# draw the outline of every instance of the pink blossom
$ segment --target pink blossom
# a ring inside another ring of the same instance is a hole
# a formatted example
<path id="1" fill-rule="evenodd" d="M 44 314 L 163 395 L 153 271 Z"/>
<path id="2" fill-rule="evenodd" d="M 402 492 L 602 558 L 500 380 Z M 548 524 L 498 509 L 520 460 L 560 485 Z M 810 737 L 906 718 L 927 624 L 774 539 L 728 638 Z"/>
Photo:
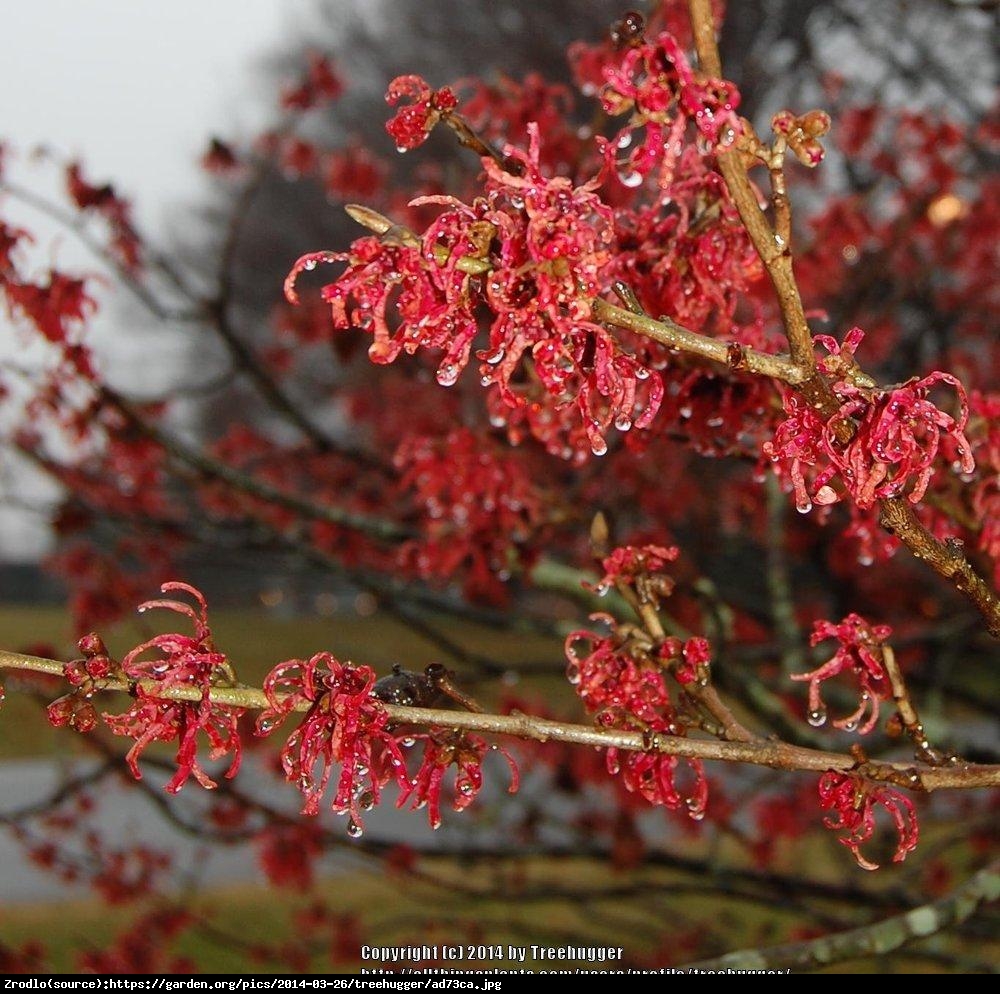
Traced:
<path id="1" fill-rule="evenodd" d="M 457 99 L 450 88 L 446 87 L 434 91 L 421 76 L 413 75 L 397 76 L 390 84 L 386 94 L 386 101 L 392 106 L 398 105 L 401 100 L 413 101 L 400 108 L 386 126 L 386 130 L 395 141 L 399 152 L 415 149 L 423 143 L 442 115 L 457 107 Z"/>
<path id="2" fill-rule="evenodd" d="M 829 639 L 836 639 L 840 644 L 829 660 L 811 672 L 792 675 L 791 679 L 798 681 L 809 681 L 809 722 L 817 726 L 825 723 L 827 711 L 821 697 L 821 685 L 824 681 L 846 673 L 856 680 L 859 688 L 859 705 L 855 712 L 833 722 L 836 727 L 866 735 L 874 728 L 878 719 L 880 699 L 886 699 L 892 694 L 881 656 L 881 647 L 893 633 L 889 625 L 873 625 L 853 612 L 837 624 L 824 620 L 815 621 L 810 643 L 813 647 Z M 866 721 L 865 713 L 870 712 Z"/>
<path id="3" fill-rule="evenodd" d="M 271 705 L 257 717 L 256 734 L 268 736 L 294 711 L 308 705 L 301 722 L 282 748 L 281 762 L 287 780 L 295 784 L 305 797 L 304 814 L 316 815 L 336 764 L 341 768 L 331 809 L 350 816 L 347 833 L 355 838 L 363 832 L 363 812 L 378 802 L 381 788 L 392 778 L 405 790 L 409 785 L 402 754 L 394 736 L 387 728 L 390 719 L 381 701 L 372 695 L 376 675 L 370 667 L 341 662 L 327 652 L 317 653 L 308 660 L 288 660 L 275 666 L 264 681 L 264 691 Z"/>
<path id="4" fill-rule="evenodd" d="M 245 709 L 215 704 L 210 697 L 211 686 L 231 682 L 232 676 L 226 656 L 214 648 L 205 599 L 197 589 L 185 583 L 167 582 L 160 589 L 165 593 L 176 591 L 188 594 L 197 602 L 197 610 L 187 603 L 173 600 L 150 601 L 140 605 L 139 612 L 164 609 L 189 617 L 195 627 L 194 635 L 171 633 L 156 636 L 133 649 L 122 659 L 122 669 L 128 678 L 136 682 L 136 701 L 126 712 L 116 715 L 104 714 L 104 720 L 115 734 L 134 738 L 135 742 L 126 757 L 134 777 L 141 779 L 138 760 L 145 748 L 155 741 L 178 740 L 177 772 L 165 788 L 172 793 L 178 792 L 192 774 L 204 788 L 214 788 L 216 784 L 199 765 L 197 757 L 198 733 L 205 733 L 211 745 L 210 758 L 214 760 L 228 754 L 234 756 L 225 777 L 233 778 L 239 770 L 242 752 L 237 724 Z M 162 692 L 177 688 L 197 688 L 202 694 L 199 702 L 175 701 L 161 697 Z M 153 682 L 155 689 L 144 686 L 142 682 Z M 153 649 L 157 655 L 141 658 Z"/>
<path id="5" fill-rule="evenodd" d="M 821 776 L 818 783 L 821 808 L 832 812 L 823 822 L 827 827 L 844 833 L 839 841 L 851 850 L 861 868 L 875 871 L 880 865 L 865 858 L 859 848 L 871 839 L 875 830 L 875 807 L 881 805 L 890 816 L 898 834 L 898 842 L 892 862 L 902 862 L 918 845 L 919 831 L 913 802 L 898 790 L 870 782 L 856 774 L 830 771 Z"/>

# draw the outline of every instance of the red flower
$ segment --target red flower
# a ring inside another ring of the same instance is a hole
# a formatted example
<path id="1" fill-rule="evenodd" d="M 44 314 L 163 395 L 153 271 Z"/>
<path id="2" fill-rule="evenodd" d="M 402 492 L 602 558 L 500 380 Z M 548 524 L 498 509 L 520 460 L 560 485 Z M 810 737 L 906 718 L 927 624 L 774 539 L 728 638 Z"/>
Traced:
<path id="1" fill-rule="evenodd" d="M 287 88 L 282 92 L 281 103 L 283 108 L 293 110 L 307 110 L 337 98 L 343 92 L 343 84 L 330 59 L 316 52 L 309 52 L 307 56 L 308 64 L 306 75 L 295 85 Z"/>
<path id="2" fill-rule="evenodd" d="M 602 560 L 603 575 L 596 588 L 598 592 L 603 592 L 620 582 L 633 587 L 643 578 L 662 573 L 668 563 L 678 559 L 679 551 L 676 546 L 666 547 L 650 544 L 643 546 L 625 546 L 614 549 L 611 554 Z M 668 589 L 659 591 L 666 595 L 674 582 L 668 578 L 663 578 L 669 585 Z"/>
<path id="3" fill-rule="evenodd" d="M 399 152 L 415 149 L 423 143 L 442 115 L 457 107 L 457 99 L 450 88 L 446 87 L 434 91 L 421 76 L 413 75 L 397 76 L 390 84 L 386 94 L 386 102 L 395 107 L 402 100 L 413 101 L 399 109 L 394 116 L 386 125 L 386 130 L 395 141 Z"/>
<path id="4" fill-rule="evenodd" d="M 594 713 L 597 724 L 605 728 L 619 728 L 640 731 L 654 740 L 658 735 L 682 736 L 687 730 L 676 716 L 662 668 L 651 661 L 638 662 L 628 647 L 613 637 L 602 637 L 587 631 L 578 631 L 570 634 L 566 641 L 567 677 L 575 687 L 588 712 Z M 679 759 L 656 751 L 623 753 L 616 748 L 607 749 L 606 761 L 608 772 L 615 776 L 620 773 L 627 789 L 638 794 L 651 804 L 677 809 L 684 805 L 692 818 L 699 821 L 704 815 L 709 792 L 703 766 L 698 759 L 686 760 L 694 781 L 684 797 L 675 782 Z M 699 660 L 708 643 L 700 639 L 690 649 L 692 659 Z M 577 651 L 577 643 L 589 644 L 589 652 L 581 656 Z"/>
<path id="5" fill-rule="evenodd" d="M 111 235 L 111 249 L 127 269 L 137 269 L 140 263 L 140 239 L 134 227 L 131 216 L 132 208 L 130 202 L 119 196 L 111 185 L 95 186 L 83 179 L 81 163 L 74 162 L 66 167 L 66 177 L 67 191 L 75 206 L 82 211 L 91 211 L 102 216 L 106 222 Z"/>
<path id="6" fill-rule="evenodd" d="M 742 129 L 736 110 L 740 102 L 740 95 L 732 83 L 718 79 L 697 80 L 680 45 L 671 34 L 663 32 L 655 40 L 628 46 L 619 53 L 620 60 L 606 64 L 602 72 L 606 82 L 600 94 L 606 111 L 615 116 L 631 112 L 630 122 L 612 142 L 600 141 L 606 160 L 626 186 L 637 186 L 656 165 L 661 167 L 660 186 L 670 183 L 688 122 L 692 122 L 711 145 L 730 145 Z M 628 148 L 639 128 L 645 128 L 643 143 L 631 152 L 624 163 L 618 161 L 618 150 Z"/>
<path id="7" fill-rule="evenodd" d="M 840 644 L 832 658 L 811 672 L 791 675 L 791 680 L 809 681 L 809 722 L 817 727 L 825 723 L 827 712 L 821 698 L 821 682 L 844 673 L 849 673 L 857 679 L 859 687 L 859 706 L 855 712 L 833 722 L 836 727 L 866 735 L 874 728 L 878 718 L 880 699 L 887 699 L 891 692 L 881 657 L 881 646 L 890 636 L 893 630 L 887 625 L 872 625 L 859 615 L 851 613 L 837 625 L 825 620 L 816 621 L 809 643 L 814 646 L 827 639 L 836 638 Z M 871 712 L 869 718 L 862 724 L 866 710 Z"/>
<path id="8" fill-rule="evenodd" d="M 859 866 L 867 870 L 879 869 L 879 865 L 865 858 L 859 848 L 870 840 L 875 830 L 875 807 L 880 804 L 891 817 L 899 836 L 893 862 L 901 862 L 917 847 L 919 832 L 914 806 L 908 797 L 893 788 L 877 785 L 855 774 L 830 771 L 821 776 L 818 783 L 821 809 L 833 812 L 823 821 L 827 827 L 844 833 L 839 842 L 851 849 Z"/>
<path id="9" fill-rule="evenodd" d="M 154 741 L 178 740 L 177 772 L 165 788 L 172 793 L 178 792 L 192 774 L 205 789 L 217 786 L 198 764 L 197 741 L 200 732 L 206 734 L 211 745 L 210 758 L 214 760 L 229 754 L 234 755 L 225 777 L 232 778 L 238 772 L 241 759 L 241 745 L 237 724 L 245 709 L 214 704 L 210 698 L 212 685 L 232 683 L 232 673 L 225 655 L 214 648 L 207 618 L 207 605 L 201 592 L 185 583 L 169 582 L 161 586 L 162 592 L 180 591 L 191 595 L 199 605 L 197 611 L 187 603 L 171 600 L 150 601 L 139 606 L 140 612 L 161 608 L 186 616 L 194 623 L 194 636 L 175 633 L 159 635 L 131 650 L 122 660 L 122 668 L 129 679 L 136 681 L 136 701 L 124 714 L 103 716 L 110 729 L 116 734 L 135 738 L 135 743 L 126 757 L 134 777 L 141 779 L 138 760 L 145 748 Z M 197 702 L 173 701 L 160 696 L 164 692 L 179 687 L 200 689 L 202 698 Z M 159 653 L 149 658 L 139 658 L 152 649 Z M 139 681 L 156 685 L 152 689 Z"/>
<path id="10" fill-rule="evenodd" d="M 232 146 L 216 137 L 210 139 L 209 146 L 200 159 L 200 164 L 207 172 L 219 175 L 230 175 L 239 169 L 240 163 Z"/>
<path id="11" fill-rule="evenodd" d="M 468 732 L 432 733 L 410 737 L 423 739 L 425 744 L 421 766 L 412 780 L 401 789 L 398 807 L 412 800 L 411 808 L 418 809 L 427 806 L 430 825 L 434 830 L 441 826 L 440 806 L 442 786 L 449 767 L 455 766 L 454 798 L 452 804 L 455 811 L 462 811 L 474 801 L 483 784 L 482 762 L 490 747 L 487 742 L 478 736 Z M 519 773 L 516 763 L 507 751 L 500 747 L 494 747 L 505 757 L 511 769 L 511 782 L 507 792 L 516 793 L 519 787 Z"/>
<path id="12" fill-rule="evenodd" d="M 493 442 L 466 429 L 457 429 L 443 439 L 416 435 L 404 439 L 393 460 L 402 473 L 399 485 L 403 493 L 413 494 L 421 514 L 419 538 L 404 544 L 400 550 L 400 561 L 413 566 L 421 577 L 447 578 L 464 569 L 466 593 L 475 598 L 497 601 L 505 599 L 504 581 L 508 579 L 513 565 L 532 561 L 529 550 L 544 519 L 543 502 L 522 461 L 515 454 L 497 452 Z"/>
<path id="13" fill-rule="evenodd" d="M 10 310 L 19 313 L 32 322 L 45 338 L 54 343 L 63 343 L 71 340 L 75 328 L 79 327 L 96 308 L 96 303 L 88 293 L 85 280 L 72 278 L 56 271 L 50 271 L 45 283 L 21 283 L 9 280 L 2 284 Z"/>
<path id="14" fill-rule="evenodd" d="M 777 473 L 790 476 L 799 511 L 810 511 L 813 502 L 831 505 L 842 498 L 830 484 L 837 478 L 860 509 L 870 508 L 879 500 L 906 495 L 911 504 L 920 502 L 932 477 L 933 466 L 943 443 L 947 443 L 955 470 L 970 474 L 976 466 L 965 431 L 970 413 L 965 392 L 957 378 L 937 370 L 924 378 L 915 378 L 890 390 L 869 389 L 843 378 L 833 386 L 841 408 L 827 421 L 790 390 L 784 396 L 785 421 L 778 426 L 773 440 L 764 444 L 763 452 L 772 459 Z M 819 364 L 828 373 L 850 377 L 855 368 L 853 354 L 863 335 L 859 328 L 851 330 L 842 347 L 827 336 L 816 337 L 832 354 Z M 927 398 L 931 390 L 942 382 L 954 387 L 959 397 L 959 416 L 955 418 L 941 410 Z M 845 442 L 838 439 L 838 428 L 847 423 L 851 437 Z M 806 470 L 813 471 L 811 483 L 806 481 Z"/>
<path id="15" fill-rule="evenodd" d="M 313 823 L 284 825 L 268 825 L 257 837 L 260 864 L 270 884 L 276 887 L 287 887 L 302 892 L 307 891 L 312 885 L 314 876 L 313 865 L 323 852 L 322 838 Z"/>
<path id="16" fill-rule="evenodd" d="M 363 832 L 362 812 L 378 802 L 381 788 L 392 778 L 404 789 L 409 788 L 403 757 L 394 736 L 387 728 L 389 717 L 381 701 L 372 695 L 376 675 L 370 667 L 338 662 L 330 653 L 320 652 L 307 661 L 291 660 L 276 665 L 264 681 L 264 691 L 272 707 L 259 714 L 256 726 L 257 735 L 269 735 L 293 711 L 309 705 L 301 723 L 287 741 L 280 756 L 287 781 L 295 783 L 305 797 L 304 814 L 316 815 L 336 763 L 342 768 L 332 806 L 337 813 L 350 815 L 348 834 L 356 838 Z"/>

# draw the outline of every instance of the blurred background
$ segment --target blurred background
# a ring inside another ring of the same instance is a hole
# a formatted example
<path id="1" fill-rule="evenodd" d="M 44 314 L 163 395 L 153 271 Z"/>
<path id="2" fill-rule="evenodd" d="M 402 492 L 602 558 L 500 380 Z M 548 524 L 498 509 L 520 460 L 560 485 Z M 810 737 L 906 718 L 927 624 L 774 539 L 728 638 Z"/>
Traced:
<path id="1" fill-rule="evenodd" d="M 332 815 L 304 822 L 267 749 L 254 750 L 236 790 L 163 795 L 171 764 L 153 755 L 140 791 L 119 780 L 120 759 L 75 745 L 44 723 L 33 683 L 7 696 L 0 733 L 0 964 L 104 969 L 311 970 L 357 967 L 360 944 L 533 942 L 625 945 L 632 965 L 659 966 L 864 923 L 948 890 L 989 847 L 995 828 L 988 806 L 935 801 L 925 856 L 872 884 L 819 827 L 811 783 L 786 785 L 765 771 L 712 772 L 722 814 L 704 825 L 649 809 L 599 782 L 601 760 L 552 749 L 527 756 L 522 791 L 507 799 L 505 762 L 491 755 L 484 803 L 431 832 L 422 816 L 383 806 L 370 813 L 363 840 L 350 840 Z M 7 19 L 0 45 L 5 163 L 0 200 L 4 218 L 35 233 L 37 263 L 97 273 L 100 308 L 87 331 L 107 381 L 146 404 L 170 399 L 172 429 L 185 439 L 218 441 L 246 417 L 257 431 L 284 439 L 281 412 L 259 408 L 259 381 L 204 321 L 183 315 L 188 302 L 224 288 L 226 320 L 241 343 L 279 365 L 310 342 L 308 328 L 274 338 L 291 320 L 281 302 L 281 281 L 304 251 L 343 247 L 358 234 L 340 205 L 377 196 L 401 211 L 412 188 L 451 190 L 469 183 L 469 162 L 446 133 L 413 155 L 397 156 L 384 130 L 386 81 L 401 73 L 419 73 L 436 86 L 475 74 L 492 83 L 534 71 L 569 87 L 568 43 L 600 41 L 626 7 L 610 2 L 222 0 L 163 4 L 40 0 Z M 512 593 L 515 608 L 530 599 L 545 626 L 499 625 L 496 606 L 476 607 L 458 622 L 446 612 L 463 601 L 458 584 L 445 585 L 428 601 L 387 613 L 397 589 L 242 534 L 224 541 L 214 534 L 173 554 L 173 573 L 199 585 L 213 606 L 216 636 L 251 682 L 277 660 L 326 648 L 378 667 L 455 663 L 488 704 L 575 714 L 563 673 L 562 637 L 584 621 L 586 604 L 557 590 Z M 927 198 L 958 218 L 996 166 L 996 6 L 955 0 L 733 0 L 722 37 L 723 62 L 760 133 L 780 108 L 880 109 L 909 119 L 953 122 L 962 140 L 962 174 Z M 792 197 L 856 278 L 828 289 L 823 304 L 837 333 L 875 314 L 894 336 L 879 358 L 886 380 L 926 371 L 940 355 L 958 355 L 975 369 L 974 334 L 994 335 L 995 282 L 978 283 L 960 320 L 938 295 L 933 274 L 917 280 L 893 245 L 875 245 L 822 211 L 831 196 L 892 204 L 883 173 L 841 153 L 837 132 L 820 176 L 799 174 Z M 67 563 L 66 535 L 78 536 L 71 491 L 11 449 L 0 478 L 0 646 L 69 658 L 83 589 L 90 609 L 112 600 L 110 573 Z M 964 754 L 991 760 L 1000 750 L 988 706 L 995 682 L 955 675 L 961 652 L 997 662 L 968 617 L 947 600 L 925 616 L 936 635 L 920 636 L 919 673 L 940 729 L 957 727 Z M 87 229 L 61 207 L 66 165 L 79 159 L 93 184 L 111 183 L 150 246 L 149 301 L 88 248 Z M 401 402 L 380 395 L 375 372 L 346 347 L 286 387 L 318 428 L 346 445 L 360 440 L 350 415 L 365 384 L 375 405 Z M 981 970 L 997 963 L 993 918 L 897 957 L 847 964 L 856 969 Z M 698 521 L 686 523 L 702 569 L 737 613 L 765 611 L 746 590 L 754 559 L 746 532 L 716 542 Z M 287 100 L 311 54 L 330 58 L 344 92 L 301 113 Z M 0 360 L 22 368 L 43 367 L 44 353 L 0 314 Z M 89 517 L 83 530 L 94 548 L 122 558 L 119 521 Z M 126 620 L 110 631 L 110 647 L 121 651 L 149 635 L 148 623 Z M 808 564 L 799 580 L 807 594 L 827 582 Z M 147 575 L 119 594 L 122 601 L 153 591 Z M 978 385 L 991 385 L 993 353 L 987 350 Z M 148 941 L 129 945 L 139 920 Z M 336 398 L 351 385 L 352 408 Z"/>

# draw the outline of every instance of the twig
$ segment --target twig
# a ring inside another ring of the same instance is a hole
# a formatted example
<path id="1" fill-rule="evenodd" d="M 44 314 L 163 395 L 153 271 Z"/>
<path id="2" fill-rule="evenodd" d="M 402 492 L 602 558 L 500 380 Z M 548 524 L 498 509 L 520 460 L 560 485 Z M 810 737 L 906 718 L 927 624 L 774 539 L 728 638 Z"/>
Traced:
<path id="1" fill-rule="evenodd" d="M 722 741 L 663 736 L 651 737 L 643 733 L 572 724 L 520 714 L 502 715 L 410 707 L 386 704 L 385 708 L 394 723 L 469 730 L 543 742 L 555 741 L 601 748 L 614 748 L 635 752 L 656 752 L 683 757 L 747 764 L 792 771 L 824 772 L 828 770 L 852 771 L 858 764 L 853 756 L 804 748 L 774 741 Z M 1000 786 L 1000 767 L 961 763 L 944 767 L 898 763 L 870 763 L 864 769 L 867 778 L 928 791 Z M 133 683 L 111 679 L 94 682 L 97 690 L 134 693 L 136 689 L 165 700 L 202 701 L 202 691 L 195 687 L 164 687 L 154 679 Z M 262 710 L 272 705 L 261 689 L 214 687 L 208 693 L 213 703 L 225 706 Z M 26 670 L 62 677 L 65 665 L 60 661 L 0 650 L 0 669 Z M 313 705 L 303 701 L 295 710 L 306 711 Z"/>
<path id="2" fill-rule="evenodd" d="M 802 379 L 795 385 L 809 403 L 828 420 L 838 414 L 839 406 L 828 380 L 818 372 L 811 336 L 793 269 L 789 245 L 780 245 L 758 202 L 739 150 L 731 149 L 717 154 L 719 166 L 744 225 L 768 273 L 775 290 L 794 365 L 798 367 Z M 958 543 L 938 541 L 918 520 L 912 505 L 905 497 L 880 500 L 880 525 L 905 543 L 917 558 L 926 562 L 974 604 L 983 616 L 992 635 L 1000 639 L 1000 598 L 969 562 Z M 710 0 L 688 0 L 700 69 L 709 76 L 721 79 L 722 69 Z M 853 429 L 845 418 L 836 424 L 838 439 L 847 441 Z"/>
<path id="3" fill-rule="evenodd" d="M 683 969 L 691 971 L 806 969 L 820 968 L 846 960 L 885 955 L 913 941 L 928 937 L 967 920 L 985 905 L 1000 898 L 1000 861 L 996 861 L 972 876 L 968 881 L 944 898 L 874 924 L 803 942 L 786 944 L 763 949 L 750 949 L 730 953 L 723 956 L 686 965 Z"/>

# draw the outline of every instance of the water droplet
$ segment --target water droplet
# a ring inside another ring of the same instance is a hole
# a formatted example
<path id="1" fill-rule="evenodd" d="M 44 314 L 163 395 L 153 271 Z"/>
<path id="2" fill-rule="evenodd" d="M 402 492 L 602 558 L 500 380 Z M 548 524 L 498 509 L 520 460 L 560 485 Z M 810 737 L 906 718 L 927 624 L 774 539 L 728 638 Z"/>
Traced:
<path id="1" fill-rule="evenodd" d="M 812 503 L 807 500 L 805 501 L 796 501 L 796 507 L 797 511 L 802 514 L 808 514 L 812 509 Z"/>
<path id="2" fill-rule="evenodd" d="M 465 796 L 471 796 L 475 791 L 474 785 L 468 781 L 462 781 L 458 786 L 459 793 Z"/>
<path id="3" fill-rule="evenodd" d="M 871 566 L 875 562 L 874 557 L 869 553 L 863 552 L 858 555 L 857 560 L 860 565 L 865 566 Z"/>
<path id="4" fill-rule="evenodd" d="M 146 604 L 140 605 L 137 609 L 137 613 L 142 614 L 146 613 L 150 609 Z"/>
<path id="5" fill-rule="evenodd" d="M 303 268 L 308 271 L 315 270 L 317 264 L 315 259 L 309 259 L 303 264 Z"/>
<path id="6" fill-rule="evenodd" d="M 400 745 L 404 748 L 408 749 L 413 747 L 417 741 L 414 738 L 410 737 L 400 740 Z"/>
<path id="7" fill-rule="evenodd" d="M 591 440 L 591 448 L 594 455 L 599 456 L 606 454 L 608 448 L 607 444 L 603 438 L 597 437 Z"/>
<path id="8" fill-rule="evenodd" d="M 644 367 L 638 367 L 635 371 L 635 375 L 636 379 L 641 380 L 645 380 L 649 378 L 650 374 L 649 370 Z"/>
<path id="9" fill-rule="evenodd" d="M 436 376 L 437 382 L 442 386 L 453 386 L 458 379 L 459 369 L 458 365 L 452 362 L 444 362 L 439 366 Z"/>
<path id="10" fill-rule="evenodd" d="M 352 819 L 347 823 L 346 831 L 349 837 L 356 839 L 360 838 L 363 834 L 363 828 Z"/>
<path id="11" fill-rule="evenodd" d="M 622 432 L 628 432 L 632 426 L 632 419 L 626 415 L 622 414 L 616 417 L 615 424 L 616 429 Z"/>
<path id="12" fill-rule="evenodd" d="M 845 731 L 849 732 L 853 732 L 857 730 L 859 723 L 857 719 L 852 719 L 844 722 L 842 727 Z"/>
<path id="13" fill-rule="evenodd" d="M 807 718 L 809 724 L 814 727 L 820 727 L 824 725 L 827 719 L 827 713 L 825 709 L 822 708 L 809 711 Z"/>
<path id="14" fill-rule="evenodd" d="M 260 716 L 256 723 L 256 733 L 261 736 L 267 736 L 273 731 L 276 725 L 275 719 L 271 717 Z"/>
<path id="15" fill-rule="evenodd" d="M 370 791 L 363 791 L 359 799 L 359 806 L 362 810 L 369 811 L 374 807 L 374 794 Z"/>
<path id="16" fill-rule="evenodd" d="M 690 809 L 689 812 L 689 816 L 692 820 L 697 821 L 702 821 L 705 816 L 705 809 Z"/>
<path id="17" fill-rule="evenodd" d="M 566 676 L 569 683 L 573 685 L 578 685 L 581 680 L 581 674 L 578 666 L 574 664 L 569 664 L 566 669 Z"/>
<path id="18" fill-rule="evenodd" d="M 643 178 L 639 172 L 635 171 L 631 171 L 627 173 L 618 172 L 618 179 L 625 187 L 634 188 L 642 184 Z"/>
<path id="19" fill-rule="evenodd" d="M 524 207 L 524 200 L 521 196 L 512 195 L 510 198 L 510 204 L 514 209 L 519 210 Z"/>

